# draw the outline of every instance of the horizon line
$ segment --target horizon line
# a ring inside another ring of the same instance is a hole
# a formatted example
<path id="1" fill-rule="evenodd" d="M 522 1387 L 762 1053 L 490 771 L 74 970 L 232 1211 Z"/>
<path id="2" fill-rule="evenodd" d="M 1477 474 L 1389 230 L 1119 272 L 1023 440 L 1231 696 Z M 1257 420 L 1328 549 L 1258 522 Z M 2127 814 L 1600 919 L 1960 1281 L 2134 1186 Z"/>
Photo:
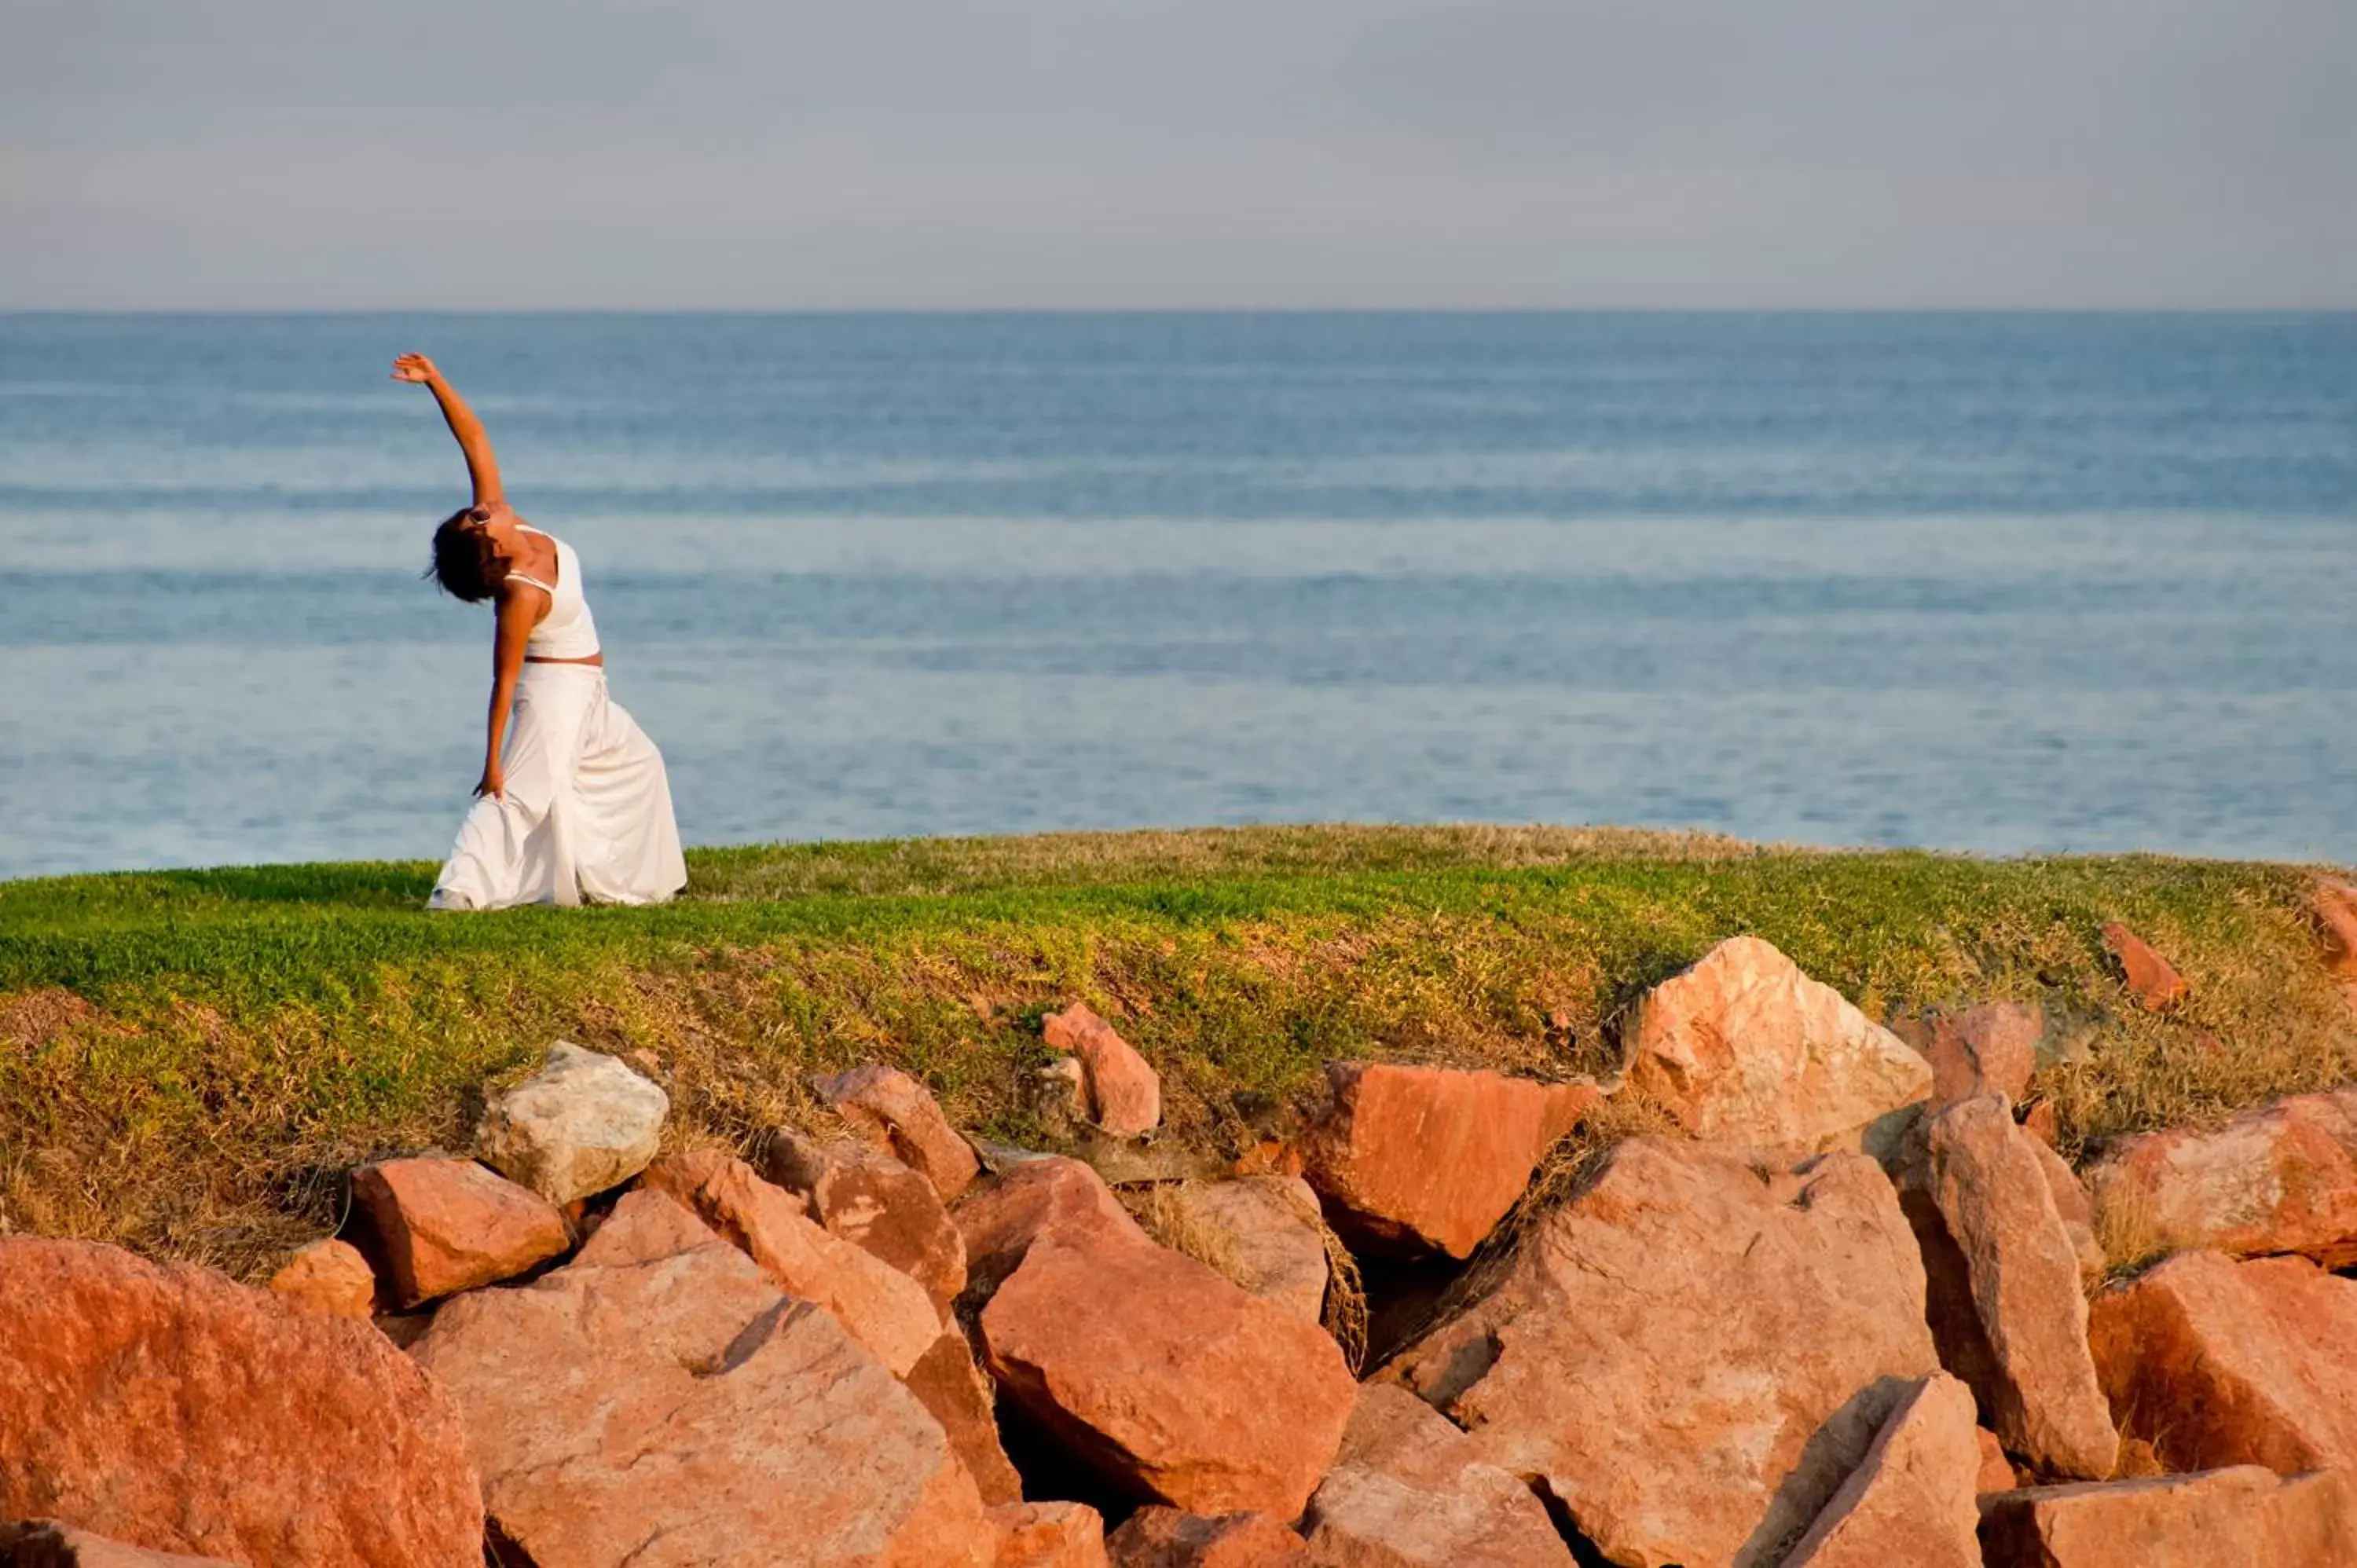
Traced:
<path id="1" fill-rule="evenodd" d="M 497 306 L 392 305 L 382 306 L 0 306 L 0 318 L 47 317 L 1493 317 L 1581 316 L 2032 317 L 2077 316 L 2157 317 L 2186 316 L 2311 317 L 2357 315 L 2357 300 L 2336 304 L 2147 305 L 1679 305 L 1093 306 Z"/>

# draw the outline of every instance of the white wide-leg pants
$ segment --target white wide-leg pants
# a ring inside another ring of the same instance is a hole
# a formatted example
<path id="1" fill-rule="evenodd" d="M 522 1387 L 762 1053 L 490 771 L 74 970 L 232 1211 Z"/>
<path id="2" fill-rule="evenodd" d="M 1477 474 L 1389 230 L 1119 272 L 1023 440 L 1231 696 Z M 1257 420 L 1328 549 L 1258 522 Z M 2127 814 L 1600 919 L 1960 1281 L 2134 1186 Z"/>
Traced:
<path id="1" fill-rule="evenodd" d="M 625 709 L 609 700 L 603 669 L 587 665 L 526 663 L 519 679 L 502 758 L 505 795 L 478 799 L 464 820 L 428 905 L 436 909 L 495 909 L 533 903 L 571 906 L 588 900 L 630 905 L 666 901 L 685 886 L 686 874 L 662 757 Z"/>

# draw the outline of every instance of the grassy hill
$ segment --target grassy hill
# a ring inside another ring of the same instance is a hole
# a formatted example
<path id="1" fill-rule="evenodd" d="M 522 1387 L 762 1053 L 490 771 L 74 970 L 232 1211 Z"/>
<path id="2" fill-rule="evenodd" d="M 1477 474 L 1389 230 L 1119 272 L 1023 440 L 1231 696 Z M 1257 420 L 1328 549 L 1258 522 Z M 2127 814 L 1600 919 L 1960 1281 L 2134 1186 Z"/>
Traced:
<path id="1" fill-rule="evenodd" d="M 1633 997 L 1729 934 L 1759 933 L 1879 1018 L 1997 995 L 2043 1001 L 2058 1059 L 2040 1075 L 2071 1150 L 2104 1134 L 2215 1116 L 2278 1093 L 2357 1079 L 2357 1026 L 2317 961 L 2303 868 L 2151 857 L 2019 859 L 1763 849 L 1716 838 L 1598 830 L 1275 828 L 761 847 L 692 852 L 690 896 L 662 908 L 426 915 L 431 865 L 362 864 L 98 875 L 0 884 L 0 1228 L 100 1236 L 252 1274 L 336 1220 L 342 1172 L 371 1153 L 465 1144 L 485 1083 L 527 1071 L 552 1036 L 651 1058 L 673 1083 L 674 1138 L 742 1143 L 766 1125 L 823 1121 L 802 1083 L 808 1073 L 880 1058 L 925 1077 L 962 1124 L 1012 1142 L 1036 1135 L 1018 1086 L 1044 1060 L 1039 1015 L 1076 997 L 1111 1016 L 1164 1074 L 1171 1140 L 1212 1151 L 1241 1148 L 1269 1108 L 1310 1091 L 1325 1060 L 1364 1056 L 1553 1073 L 1610 1071 L 1616 1015 Z M 2177 963 L 2195 988 L 2180 1009 L 2155 1017 L 2127 996 L 2097 932 L 2122 918 Z"/>

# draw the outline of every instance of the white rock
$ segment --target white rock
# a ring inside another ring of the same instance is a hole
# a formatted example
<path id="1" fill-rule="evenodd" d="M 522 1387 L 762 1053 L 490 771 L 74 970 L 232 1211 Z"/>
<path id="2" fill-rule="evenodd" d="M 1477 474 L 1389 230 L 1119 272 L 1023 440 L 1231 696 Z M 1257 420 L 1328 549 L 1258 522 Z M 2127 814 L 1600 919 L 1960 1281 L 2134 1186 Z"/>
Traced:
<path id="1" fill-rule="evenodd" d="M 552 1046 L 541 1072 L 491 1101 L 477 1135 L 479 1156 L 502 1174 L 559 1205 L 619 1186 L 644 1169 L 653 1158 L 670 1102 L 663 1090 L 613 1058 L 561 1041 Z"/>
<path id="2" fill-rule="evenodd" d="M 1691 1135 L 1706 1140 L 1803 1152 L 1865 1145 L 1873 1153 L 1884 1124 L 1905 1121 L 1894 1114 L 1929 1097 L 1934 1078 L 1930 1063 L 1830 987 L 1806 976 L 1788 957 L 1760 938 L 1745 936 L 1724 940 L 1689 969 L 1657 986 L 1641 1002 L 1629 1036 L 1629 1085 L 1663 1104 Z"/>

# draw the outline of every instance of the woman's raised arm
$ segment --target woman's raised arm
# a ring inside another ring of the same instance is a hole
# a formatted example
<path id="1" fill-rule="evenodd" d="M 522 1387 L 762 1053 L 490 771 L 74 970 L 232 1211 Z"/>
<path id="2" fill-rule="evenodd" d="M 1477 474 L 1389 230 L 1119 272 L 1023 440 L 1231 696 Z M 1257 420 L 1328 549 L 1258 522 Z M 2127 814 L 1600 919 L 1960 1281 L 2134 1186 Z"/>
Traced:
<path id="1" fill-rule="evenodd" d="M 473 486 L 474 505 L 480 507 L 497 504 L 503 499 L 503 490 L 491 445 L 480 420 L 427 358 L 422 354 L 407 353 L 396 358 L 392 373 L 394 380 L 424 384 L 432 392 L 466 458 Z"/>

